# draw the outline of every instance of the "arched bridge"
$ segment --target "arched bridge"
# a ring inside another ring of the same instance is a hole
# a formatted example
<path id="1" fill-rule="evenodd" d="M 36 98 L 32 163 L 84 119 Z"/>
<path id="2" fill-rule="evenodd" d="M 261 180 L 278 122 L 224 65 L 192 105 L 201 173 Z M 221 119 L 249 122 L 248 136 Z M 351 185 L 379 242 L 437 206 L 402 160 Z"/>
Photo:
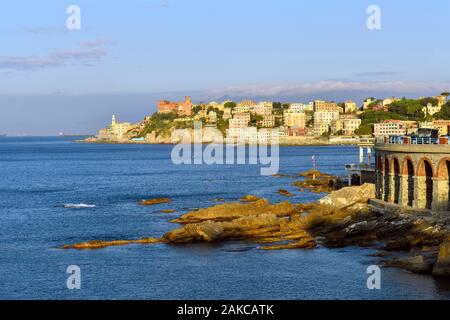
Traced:
<path id="1" fill-rule="evenodd" d="M 450 145 L 446 144 L 386 144 L 378 144 L 375 146 L 376 160 L 376 182 L 377 198 L 386 202 L 393 203 L 403 206 L 407 206 L 418 209 L 429 209 L 435 211 L 450 211 Z"/>

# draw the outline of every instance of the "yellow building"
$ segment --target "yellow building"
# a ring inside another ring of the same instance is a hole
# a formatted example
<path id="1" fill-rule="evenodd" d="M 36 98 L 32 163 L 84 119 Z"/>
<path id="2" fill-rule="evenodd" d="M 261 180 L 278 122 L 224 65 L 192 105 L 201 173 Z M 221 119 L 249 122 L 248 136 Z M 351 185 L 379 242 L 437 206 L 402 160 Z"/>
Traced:
<path id="1" fill-rule="evenodd" d="M 284 125 L 288 127 L 296 126 L 300 128 L 305 128 L 306 122 L 306 117 L 304 112 L 289 112 L 287 111 L 283 113 L 283 117 Z"/>

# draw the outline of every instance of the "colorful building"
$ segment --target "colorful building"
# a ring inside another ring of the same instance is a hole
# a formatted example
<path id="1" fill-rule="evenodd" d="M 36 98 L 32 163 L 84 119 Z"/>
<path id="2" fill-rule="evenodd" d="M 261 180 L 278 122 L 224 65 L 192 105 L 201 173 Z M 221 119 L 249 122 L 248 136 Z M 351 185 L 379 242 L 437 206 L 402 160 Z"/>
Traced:
<path id="1" fill-rule="evenodd" d="M 173 102 L 166 100 L 158 100 L 158 113 L 175 113 L 179 115 L 187 116 L 191 116 L 192 114 L 192 110 L 193 104 L 190 97 L 186 96 L 184 101 L 182 102 Z"/>

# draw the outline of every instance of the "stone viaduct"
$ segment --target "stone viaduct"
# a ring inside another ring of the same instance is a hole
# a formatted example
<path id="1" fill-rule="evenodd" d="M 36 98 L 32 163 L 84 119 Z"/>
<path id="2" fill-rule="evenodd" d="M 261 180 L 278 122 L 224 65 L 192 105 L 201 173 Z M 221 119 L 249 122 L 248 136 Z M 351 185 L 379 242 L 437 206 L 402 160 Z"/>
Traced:
<path id="1" fill-rule="evenodd" d="M 386 202 L 392 203 L 417 209 L 427 209 L 435 211 L 450 211 L 450 184 L 449 180 L 450 172 L 450 145 L 438 144 L 421 145 L 415 144 L 378 144 L 375 146 L 376 160 L 376 186 L 377 198 Z"/>

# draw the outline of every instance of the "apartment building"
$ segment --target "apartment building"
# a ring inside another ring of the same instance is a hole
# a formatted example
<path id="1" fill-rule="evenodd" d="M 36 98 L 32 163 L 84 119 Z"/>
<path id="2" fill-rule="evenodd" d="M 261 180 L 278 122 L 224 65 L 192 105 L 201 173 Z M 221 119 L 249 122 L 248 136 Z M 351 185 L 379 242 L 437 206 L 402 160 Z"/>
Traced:
<path id="1" fill-rule="evenodd" d="M 445 136 L 449 135 L 450 131 L 450 120 L 433 120 L 435 121 L 428 122 L 424 122 L 420 123 L 420 127 L 423 128 L 437 129 L 439 131 L 439 135 L 441 136 Z"/>
<path id="2" fill-rule="evenodd" d="M 260 121 L 259 120 L 257 124 L 259 127 L 266 128 L 271 128 L 275 127 L 275 116 L 271 114 L 267 115 L 263 115 L 262 117 L 264 118 Z"/>
<path id="3" fill-rule="evenodd" d="M 243 113 L 250 112 L 256 105 L 256 103 L 254 101 L 250 100 L 246 100 L 239 102 L 236 106 L 234 112 L 239 113 Z"/>
<path id="4" fill-rule="evenodd" d="M 294 113 L 301 113 L 307 111 L 312 111 L 314 110 L 314 106 L 312 102 L 308 103 L 310 104 L 298 103 L 291 103 L 287 111 Z"/>
<path id="5" fill-rule="evenodd" d="M 283 113 L 283 121 L 285 126 L 290 127 L 294 126 L 302 128 L 305 128 L 306 123 L 306 119 L 305 112 L 291 112 L 288 110 Z"/>
<path id="6" fill-rule="evenodd" d="M 338 106 L 336 103 L 332 102 L 325 101 L 321 100 L 315 100 L 314 103 L 314 112 L 334 112 L 343 113 L 343 108 Z"/>
<path id="7" fill-rule="evenodd" d="M 339 112 L 335 111 L 330 112 L 328 111 L 321 111 L 319 112 L 315 112 L 314 115 L 314 124 L 318 124 L 320 123 L 330 125 L 333 120 L 335 120 L 339 119 L 340 115 Z"/>
<path id="8" fill-rule="evenodd" d="M 241 128 L 247 128 L 251 118 L 250 113 L 237 113 L 235 114 L 234 114 L 232 119 L 229 120 L 229 128 L 232 129 Z"/>
<path id="9" fill-rule="evenodd" d="M 273 113 L 273 103 L 271 102 L 260 102 L 258 103 L 252 107 L 251 111 L 256 114 L 261 116 L 270 115 Z"/>
<path id="10" fill-rule="evenodd" d="M 403 135 L 407 134 L 406 133 L 406 127 L 404 123 L 402 121 L 398 120 L 387 120 L 380 123 L 375 124 L 374 127 L 374 136 L 378 137 L 379 136 Z"/>
<path id="11" fill-rule="evenodd" d="M 331 124 L 331 131 L 334 133 L 341 131 L 342 131 L 343 135 L 350 136 L 354 134 L 356 130 L 360 127 L 361 123 L 361 118 L 360 120 L 357 116 L 351 115 L 342 115 L 339 119 L 333 120 Z"/>

